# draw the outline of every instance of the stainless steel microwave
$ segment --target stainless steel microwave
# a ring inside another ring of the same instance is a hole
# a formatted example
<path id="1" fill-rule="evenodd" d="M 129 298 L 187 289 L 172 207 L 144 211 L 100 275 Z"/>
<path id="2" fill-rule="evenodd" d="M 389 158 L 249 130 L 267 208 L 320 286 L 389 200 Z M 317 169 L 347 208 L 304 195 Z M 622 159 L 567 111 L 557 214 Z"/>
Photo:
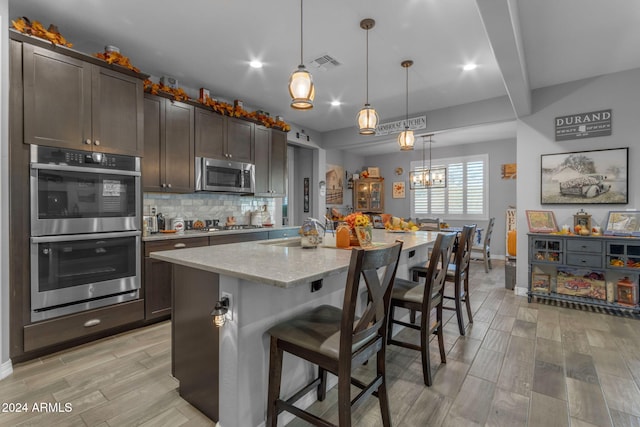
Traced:
<path id="1" fill-rule="evenodd" d="M 195 157 L 195 173 L 196 191 L 202 191 L 243 194 L 250 194 L 254 193 L 255 187 L 255 167 L 253 164 L 223 160 Z"/>

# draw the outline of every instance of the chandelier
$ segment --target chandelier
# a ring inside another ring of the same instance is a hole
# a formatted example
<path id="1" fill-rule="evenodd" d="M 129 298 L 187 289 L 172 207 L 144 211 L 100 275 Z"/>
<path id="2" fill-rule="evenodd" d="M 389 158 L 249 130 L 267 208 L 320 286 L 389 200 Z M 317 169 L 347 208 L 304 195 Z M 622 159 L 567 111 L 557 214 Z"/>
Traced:
<path id="1" fill-rule="evenodd" d="M 432 168 L 431 161 L 432 135 L 428 135 L 429 139 L 429 167 L 425 168 L 425 150 L 426 152 L 425 142 L 427 135 L 423 135 L 422 166 L 421 170 L 411 171 L 409 175 L 410 185 L 410 189 L 414 190 L 418 189 L 437 188 L 446 188 L 447 180 L 447 171 L 445 167 Z"/>

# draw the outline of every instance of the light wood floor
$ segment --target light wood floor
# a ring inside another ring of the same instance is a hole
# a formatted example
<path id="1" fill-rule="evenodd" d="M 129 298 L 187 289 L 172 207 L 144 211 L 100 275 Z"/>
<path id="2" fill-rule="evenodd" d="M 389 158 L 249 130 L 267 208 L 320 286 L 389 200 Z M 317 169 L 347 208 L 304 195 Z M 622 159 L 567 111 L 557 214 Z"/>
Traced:
<path id="1" fill-rule="evenodd" d="M 432 342 L 432 364 L 436 372 L 433 387 L 424 387 L 418 352 L 390 345 L 387 360 L 392 416 L 394 426 L 528 426 L 532 427 L 567 426 L 640 426 L 640 320 L 528 302 L 504 288 L 504 263 L 494 262 L 494 269 L 486 275 L 480 263 L 473 263 L 471 276 L 474 323 L 467 327 L 467 336 L 460 337 L 452 311 L 446 313 L 445 337 L 448 363 L 440 365 L 436 342 Z M 163 323 L 93 343 L 16 366 L 12 375 L 0 382 L 0 404 L 27 403 L 28 413 L 0 412 L 0 426 L 209 426 L 214 424 L 178 396 L 176 381 L 170 375 L 170 324 Z M 354 413 L 355 425 L 363 427 L 380 426 L 377 399 L 372 398 Z M 71 403 L 71 413 L 33 413 L 33 404 L 42 402 Z M 315 404 L 313 410 L 336 421 L 336 391 L 331 390 L 325 401 Z M 297 427 L 305 424 L 295 419 L 289 426 Z M 360 370 L 367 376 L 370 364 Z"/>

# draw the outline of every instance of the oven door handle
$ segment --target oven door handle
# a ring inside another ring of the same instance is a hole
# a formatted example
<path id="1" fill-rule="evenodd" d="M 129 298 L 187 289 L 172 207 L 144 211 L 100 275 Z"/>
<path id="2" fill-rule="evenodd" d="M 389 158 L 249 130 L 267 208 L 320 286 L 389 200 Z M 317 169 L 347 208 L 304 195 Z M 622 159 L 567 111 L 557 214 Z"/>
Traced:
<path id="1" fill-rule="evenodd" d="M 134 171 L 116 170 L 97 168 L 86 167 L 82 167 L 63 165 L 50 164 L 36 163 L 31 163 L 31 169 L 51 170 L 60 171 L 82 172 L 87 173 L 94 173 L 115 175 L 126 176 L 141 176 L 141 173 L 138 171 Z"/>
<path id="2" fill-rule="evenodd" d="M 41 236 L 35 237 L 31 237 L 31 243 L 43 243 L 56 242 L 71 241 L 92 240 L 123 237 L 133 237 L 141 235 L 141 231 L 130 231 L 126 232 L 121 232 L 99 233 L 92 234 L 72 235 Z"/>

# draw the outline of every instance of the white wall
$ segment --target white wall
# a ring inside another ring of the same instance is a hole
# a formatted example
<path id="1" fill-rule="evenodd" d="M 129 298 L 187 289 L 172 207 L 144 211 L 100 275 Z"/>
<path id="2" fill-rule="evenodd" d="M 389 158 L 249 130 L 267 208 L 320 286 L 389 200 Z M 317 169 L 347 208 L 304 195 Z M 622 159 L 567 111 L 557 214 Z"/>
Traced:
<path id="1" fill-rule="evenodd" d="M 582 207 L 592 215 L 592 220 L 599 225 L 606 221 L 609 210 L 637 209 L 640 198 L 639 176 L 635 167 L 640 161 L 640 151 L 638 145 L 640 98 L 640 68 L 540 89 L 533 92 L 533 114 L 519 121 L 517 131 L 517 143 L 518 177 L 517 183 L 518 205 L 518 247 L 517 274 L 517 292 L 525 292 L 528 280 L 527 265 L 527 244 L 526 233 L 528 229 L 524 210 L 540 209 L 553 211 L 559 224 L 573 224 L 573 215 Z M 545 154 L 613 148 L 629 147 L 629 169 L 628 173 L 629 191 L 627 205 L 540 205 L 540 155 Z M 554 118 L 558 116 L 612 108 L 612 136 L 556 142 L 554 134 Z"/>

